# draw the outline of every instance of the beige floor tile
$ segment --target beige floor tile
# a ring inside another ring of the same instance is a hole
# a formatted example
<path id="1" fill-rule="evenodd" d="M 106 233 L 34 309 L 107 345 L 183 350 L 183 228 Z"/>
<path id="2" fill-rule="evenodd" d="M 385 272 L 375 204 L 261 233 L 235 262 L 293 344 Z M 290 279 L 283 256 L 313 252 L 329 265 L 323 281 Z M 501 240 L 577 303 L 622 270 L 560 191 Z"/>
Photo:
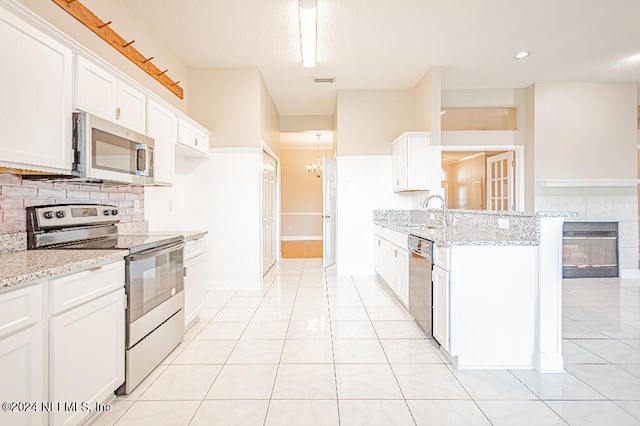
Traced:
<path id="1" fill-rule="evenodd" d="M 136 401 L 119 420 L 115 425 L 122 426 L 154 426 L 158 425 L 177 426 L 182 426 L 187 425 L 196 412 L 201 401 Z"/>
<path id="2" fill-rule="evenodd" d="M 333 364 L 281 364 L 278 371 L 272 398 L 277 399 L 337 399 L 334 368 Z"/>
<path id="3" fill-rule="evenodd" d="M 328 363 L 333 364 L 333 351 L 331 339 L 316 339 L 308 340 L 287 340 L 284 346 L 284 350 L 282 354 L 281 363 L 309 363 L 313 364 Z"/>
<path id="4" fill-rule="evenodd" d="M 195 340 L 237 340 L 242 334 L 247 325 L 247 321 L 238 321 L 234 322 L 209 322 L 196 337 Z"/>
<path id="5" fill-rule="evenodd" d="M 272 400 L 270 404 L 265 425 L 268 426 L 338 426 L 339 424 L 337 402 L 336 400 Z"/>
<path id="6" fill-rule="evenodd" d="M 433 364 L 392 364 L 393 370 L 406 399 L 470 399 L 470 397 L 451 372 L 445 365 Z"/>
<path id="7" fill-rule="evenodd" d="M 245 330 L 241 337 L 242 339 L 257 340 L 267 339 L 272 340 L 274 339 L 279 340 L 285 339 L 289 325 L 289 323 L 285 321 L 258 321 L 251 321 Z"/>
<path id="8" fill-rule="evenodd" d="M 389 362 L 388 361 L 378 339 L 333 339 L 333 349 L 335 362 L 339 364 L 349 364 L 368 363 L 381 364 Z"/>
<path id="9" fill-rule="evenodd" d="M 267 364 L 279 363 L 284 344 L 284 340 L 250 340 L 240 339 L 227 362 L 229 364 L 256 364 L 260 363 Z"/>
<path id="10" fill-rule="evenodd" d="M 332 335 L 333 339 L 346 339 L 350 338 L 355 339 L 376 339 L 377 337 L 370 321 L 331 321 Z"/>
<path id="11" fill-rule="evenodd" d="M 353 426 L 414 426 L 415 424 L 406 402 L 403 400 L 347 400 L 341 399 L 339 402 L 340 418 L 341 424 Z"/>
<path id="12" fill-rule="evenodd" d="M 140 397 L 140 400 L 161 400 L 165 401 L 170 400 L 202 400 L 208 391 L 222 367 L 221 365 L 170 365 L 162 373 Z"/>
<path id="13" fill-rule="evenodd" d="M 336 378 L 338 389 L 338 397 L 341 399 L 404 399 L 389 364 L 335 364 Z"/>
<path id="14" fill-rule="evenodd" d="M 442 363 L 441 358 L 437 355 L 434 349 L 426 339 L 381 339 L 380 342 L 391 364 L 397 364 L 406 363 L 410 364 L 431 363 Z"/>
<path id="15" fill-rule="evenodd" d="M 288 327 L 287 339 L 331 339 L 331 328 L 328 318 L 312 318 L 314 319 L 302 320 L 292 320 Z"/>
<path id="16" fill-rule="evenodd" d="M 238 400 L 212 401 L 204 401 L 199 408 L 189 426 L 233 425 L 236 426 L 255 426 L 262 425 L 266 416 L 267 408 L 269 404 L 269 400 Z"/>
<path id="17" fill-rule="evenodd" d="M 461 425 L 478 426 L 490 426 L 491 424 L 482 412 L 473 401 L 455 400 L 407 400 L 409 407 L 418 426 L 457 426 Z"/>
<path id="18" fill-rule="evenodd" d="M 272 392 L 278 367 L 278 364 L 243 364 L 241 365 L 225 365 L 220 372 L 213 385 L 207 394 L 205 399 L 227 399 L 231 400 L 240 399 L 269 399 Z"/>
<path id="19" fill-rule="evenodd" d="M 566 425 L 567 424 L 542 401 L 477 401 L 480 408 L 485 414 L 494 426 L 511 426 L 513 425 L 524 426 Z"/>

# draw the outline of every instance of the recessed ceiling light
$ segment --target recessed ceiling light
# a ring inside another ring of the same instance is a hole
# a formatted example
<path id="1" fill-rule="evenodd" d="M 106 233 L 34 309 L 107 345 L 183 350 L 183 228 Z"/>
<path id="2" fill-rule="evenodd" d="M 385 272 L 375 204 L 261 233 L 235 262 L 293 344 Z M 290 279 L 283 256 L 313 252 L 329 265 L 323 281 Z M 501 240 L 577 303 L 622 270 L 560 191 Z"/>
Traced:
<path id="1" fill-rule="evenodd" d="M 529 51 L 520 51 L 516 53 L 514 57 L 516 59 L 522 59 L 527 57 L 531 54 L 530 53 Z"/>

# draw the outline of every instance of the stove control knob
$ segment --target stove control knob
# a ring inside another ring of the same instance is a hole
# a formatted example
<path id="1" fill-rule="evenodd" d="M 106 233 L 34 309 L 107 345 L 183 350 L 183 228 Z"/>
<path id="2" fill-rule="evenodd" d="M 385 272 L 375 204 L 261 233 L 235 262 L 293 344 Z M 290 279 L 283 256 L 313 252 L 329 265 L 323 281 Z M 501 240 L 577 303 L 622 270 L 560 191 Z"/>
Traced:
<path id="1" fill-rule="evenodd" d="M 104 210 L 103 213 L 105 216 L 109 216 L 111 213 L 111 211 L 109 210 Z"/>
<path id="2" fill-rule="evenodd" d="M 43 215 L 45 219 L 52 219 L 54 215 L 54 212 L 52 211 L 45 211 Z"/>
<path id="3" fill-rule="evenodd" d="M 63 211 L 57 211 L 56 213 L 56 217 L 59 218 L 64 218 L 65 216 L 65 212 Z"/>
<path id="4" fill-rule="evenodd" d="M 113 209 L 111 212 L 111 214 L 115 216 L 116 215 L 118 214 L 118 210 L 117 209 Z"/>

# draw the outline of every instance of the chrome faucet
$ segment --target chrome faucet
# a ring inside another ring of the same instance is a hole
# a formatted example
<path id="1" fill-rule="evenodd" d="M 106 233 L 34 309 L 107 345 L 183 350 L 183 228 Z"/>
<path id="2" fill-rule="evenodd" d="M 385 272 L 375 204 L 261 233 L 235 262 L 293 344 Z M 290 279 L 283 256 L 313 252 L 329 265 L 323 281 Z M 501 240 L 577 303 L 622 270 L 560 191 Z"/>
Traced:
<path id="1" fill-rule="evenodd" d="M 427 196 L 423 202 L 422 203 L 423 208 L 427 209 L 428 205 L 431 200 L 431 199 L 436 198 L 440 200 L 442 205 L 442 218 L 441 220 L 443 227 L 446 227 L 446 203 L 444 199 L 445 198 L 438 194 L 432 194 L 428 196 Z"/>

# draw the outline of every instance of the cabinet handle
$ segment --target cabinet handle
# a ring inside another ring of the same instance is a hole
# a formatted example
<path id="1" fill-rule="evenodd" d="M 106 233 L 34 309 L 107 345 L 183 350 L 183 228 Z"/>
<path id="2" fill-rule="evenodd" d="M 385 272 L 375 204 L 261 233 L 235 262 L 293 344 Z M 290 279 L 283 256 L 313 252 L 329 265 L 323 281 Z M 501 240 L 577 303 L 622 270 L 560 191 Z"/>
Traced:
<path id="1" fill-rule="evenodd" d="M 121 116 L 121 111 L 120 107 L 117 107 L 116 110 L 116 119 L 119 120 Z"/>
<path id="2" fill-rule="evenodd" d="M 381 242 L 379 239 L 378 241 L 378 246 L 382 245 L 381 244 Z"/>
<path id="3" fill-rule="evenodd" d="M 186 277 L 188 276 L 188 269 L 189 268 L 185 267 L 183 269 L 183 276 Z"/>
<path id="4" fill-rule="evenodd" d="M 395 255 L 396 259 L 398 256 L 398 252 L 399 251 L 395 250 Z"/>
<path id="5" fill-rule="evenodd" d="M 198 144 L 198 140 L 196 137 L 195 142 L 196 147 Z"/>

